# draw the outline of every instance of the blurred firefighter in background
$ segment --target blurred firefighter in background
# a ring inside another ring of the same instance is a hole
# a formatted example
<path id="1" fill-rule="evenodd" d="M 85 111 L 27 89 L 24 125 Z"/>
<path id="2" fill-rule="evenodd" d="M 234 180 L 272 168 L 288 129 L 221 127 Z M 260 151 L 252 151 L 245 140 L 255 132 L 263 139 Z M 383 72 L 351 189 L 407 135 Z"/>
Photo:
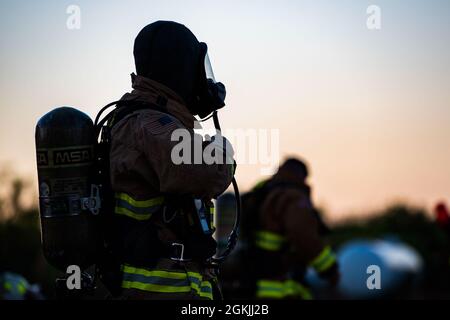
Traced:
<path id="1" fill-rule="evenodd" d="M 313 206 L 310 195 L 310 187 L 305 183 L 309 173 L 307 167 L 301 160 L 291 158 L 281 165 L 277 173 L 270 178 L 257 184 L 252 191 L 242 196 L 244 217 L 242 222 L 240 250 L 223 266 L 222 273 L 226 298 L 248 298 L 255 297 L 259 299 L 313 299 L 312 295 L 305 282 L 304 278 L 308 267 L 313 267 L 320 277 L 326 280 L 333 287 L 338 283 L 339 277 L 338 267 L 335 255 L 330 246 L 326 245 L 322 236 L 327 233 L 328 229 Z"/>
<path id="2" fill-rule="evenodd" d="M 2 272 L 0 275 L 0 300 L 43 300 L 44 298 L 38 285 L 32 285 L 22 276 L 18 274 L 10 272 Z"/>

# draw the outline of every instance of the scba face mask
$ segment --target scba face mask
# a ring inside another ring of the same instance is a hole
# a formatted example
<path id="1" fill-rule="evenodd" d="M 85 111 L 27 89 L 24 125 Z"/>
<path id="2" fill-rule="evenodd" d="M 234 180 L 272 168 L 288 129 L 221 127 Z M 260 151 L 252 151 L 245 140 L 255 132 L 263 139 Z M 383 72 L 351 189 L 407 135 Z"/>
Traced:
<path id="1" fill-rule="evenodd" d="M 201 41 L 200 45 L 201 55 L 201 69 L 199 77 L 198 95 L 196 101 L 194 109 L 200 118 L 205 118 L 213 112 L 225 106 L 226 88 L 221 82 L 216 82 L 212 67 L 207 50 L 207 45 Z"/>

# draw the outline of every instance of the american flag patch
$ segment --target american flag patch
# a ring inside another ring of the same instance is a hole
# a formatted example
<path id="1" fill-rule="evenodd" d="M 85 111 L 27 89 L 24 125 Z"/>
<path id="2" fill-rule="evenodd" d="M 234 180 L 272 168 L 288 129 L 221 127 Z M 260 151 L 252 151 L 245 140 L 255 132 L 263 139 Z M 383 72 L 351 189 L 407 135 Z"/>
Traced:
<path id="1" fill-rule="evenodd" d="M 161 134 L 173 131 L 177 128 L 177 126 L 174 120 L 170 116 L 166 115 L 160 116 L 162 115 L 152 115 L 145 118 L 145 127 L 150 133 L 155 134 Z"/>

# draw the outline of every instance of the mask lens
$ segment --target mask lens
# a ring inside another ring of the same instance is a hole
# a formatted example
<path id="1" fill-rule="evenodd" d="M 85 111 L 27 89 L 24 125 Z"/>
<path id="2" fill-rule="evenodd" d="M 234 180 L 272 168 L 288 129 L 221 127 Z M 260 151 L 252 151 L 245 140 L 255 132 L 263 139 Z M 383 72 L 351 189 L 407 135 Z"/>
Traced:
<path id="1" fill-rule="evenodd" d="M 205 60 L 204 62 L 205 68 L 206 78 L 209 79 L 213 80 L 214 84 L 216 81 L 214 75 L 214 74 L 211 63 L 209 57 L 208 52 L 205 56 Z"/>

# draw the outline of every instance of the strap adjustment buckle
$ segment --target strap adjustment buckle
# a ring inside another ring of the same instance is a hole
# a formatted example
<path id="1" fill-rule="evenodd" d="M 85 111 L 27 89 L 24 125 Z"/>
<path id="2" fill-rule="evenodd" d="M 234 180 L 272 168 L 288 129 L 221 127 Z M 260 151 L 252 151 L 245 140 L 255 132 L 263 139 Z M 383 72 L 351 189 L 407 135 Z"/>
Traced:
<path id="1" fill-rule="evenodd" d="M 191 261 L 191 259 L 185 259 L 184 256 L 185 247 L 184 244 L 180 243 L 172 243 L 172 247 L 174 250 L 174 256 L 170 258 L 171 260 L 181 262 Z"/>
<path id="2" fill-rule="evenodd" d="M 91 193 L 89 197 L 84 197 L 80 199 L 81 203 L 81 209 L 90 211 L 93 215 L 98 215 L 101 207 L 100 189 L 99 186 L 92 184 L 91 187 Z"/>

